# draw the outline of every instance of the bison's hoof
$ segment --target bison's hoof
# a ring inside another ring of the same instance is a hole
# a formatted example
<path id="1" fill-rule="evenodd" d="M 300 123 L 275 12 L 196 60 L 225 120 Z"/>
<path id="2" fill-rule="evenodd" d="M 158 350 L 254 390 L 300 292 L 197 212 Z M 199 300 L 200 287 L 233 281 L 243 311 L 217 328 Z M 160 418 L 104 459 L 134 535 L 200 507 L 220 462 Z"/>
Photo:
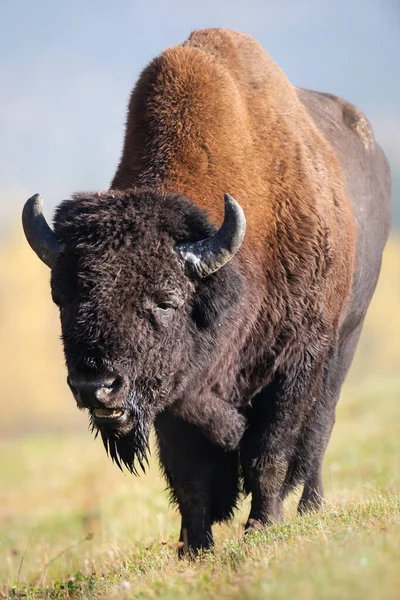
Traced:
<path id="1" fill-rule="evenodd" d="M 244 534 L 246 535 L 260 531 L 264 529 L 264 524 L 260 521 L 259 520 L 250 518 L 246 524 Z"/>
<path id="2" fill-rule="evenodd" d="M 199 547 L 192 547 L 190 546 L 186 547 L 183 541 L 179 541 L 177 545 L 177 551 L 179 559 L 186 559 L 190 561 L 201 560 L 205 558 L 206 554 L 210 553 L 213 549 L 213 546 L 209 544 L 206 544 Z"/>

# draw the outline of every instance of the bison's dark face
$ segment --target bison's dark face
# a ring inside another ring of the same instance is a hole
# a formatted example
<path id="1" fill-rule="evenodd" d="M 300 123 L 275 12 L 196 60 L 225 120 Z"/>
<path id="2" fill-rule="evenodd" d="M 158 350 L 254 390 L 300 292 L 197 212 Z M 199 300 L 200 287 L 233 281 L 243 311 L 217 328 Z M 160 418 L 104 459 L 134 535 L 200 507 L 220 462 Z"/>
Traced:
<path id="1" fill-rule="evenodd" d="M 226 241 L 218 257 L 213 246 L 205 247 L 206 241 L 216 237 L 204 214 L 184 199 L 174 196 L 162 196 L 152 192 L 108 192 L 103 194 L 77 195 L 70 201 L 63 202 L 56 211 L 54 232 L 47 231 L 51 243 L 46 262 L 52 267 L 51 284 L 53 301 L 59 306 L 69 385 L 79 408 L 88 409 L 94 430 L 100 431 L 107 450 L 118 464 L 124 463 L 130 470 L 135 470 L 135 457 L 142 467 L 145 460 L 150 426 L 157 414 L 182 396 L 188 388 L 198 386 L 203 373 L 213 359 L 216 340 L 223 325 L 231 320 L 240 296 L 241 278 L 231 264 L 218 271 L 230 258 Z"/>

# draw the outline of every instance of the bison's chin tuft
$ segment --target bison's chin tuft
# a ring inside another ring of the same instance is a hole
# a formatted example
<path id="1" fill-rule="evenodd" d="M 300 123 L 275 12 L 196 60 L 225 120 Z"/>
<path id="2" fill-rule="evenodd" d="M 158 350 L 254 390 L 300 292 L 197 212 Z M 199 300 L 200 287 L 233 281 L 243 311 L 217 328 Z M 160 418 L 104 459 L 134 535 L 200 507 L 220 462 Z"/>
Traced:
<path id="1" fill-rule="evenodd" d="M 93 414 L 90 415 L 90 424 L 91 430 L 95 432 L 95 437 L 100 433 L 107 453 L 122 471 L 125 468 L 131 473 L 139 476 L 138 465 L 144 473 L 147 464 L 148 466 L 149 442 L 149 436 L 151 421 L 143 420 L 143 415 L 139 411 L 130 409 L 127 413 L 122 426 L 98 425 L 98 422 L 93 420 Z"/>

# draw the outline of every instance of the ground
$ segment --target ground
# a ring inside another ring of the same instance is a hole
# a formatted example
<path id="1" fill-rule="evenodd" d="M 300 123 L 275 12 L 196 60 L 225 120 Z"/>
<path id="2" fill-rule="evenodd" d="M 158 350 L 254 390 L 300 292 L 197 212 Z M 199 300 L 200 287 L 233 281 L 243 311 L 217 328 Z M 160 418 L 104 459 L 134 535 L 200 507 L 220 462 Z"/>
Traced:
<path id="1" fill-rule="evenodd" d="M 194 562 L 180 561 L 175 557 L 180 518 L 170 503 L 154 459 L 148 475 L 138 478 L 122 474 L 106 457 L 100 441 L 82 433 L 15 439 L 1 443 L 0 482 L 0 590 L 2 597 L 47 598 L 234 599 L 285 599 L 295 596 L 299 599 L 398 599 L 400 587 L 400 438 L 398 434 L 400 377 L 384 378 L 346 387 L 340 402 L 336 427 L 326 457 L 324 471 L 327 501 L 323 512 L 300 518 L 296 517 L 294 496 L 285 506 L 285 523 L 243 539 L 243 528 L 249 501 L 244 501 L 233 522 L 216 528 L 216 549 Z"/>

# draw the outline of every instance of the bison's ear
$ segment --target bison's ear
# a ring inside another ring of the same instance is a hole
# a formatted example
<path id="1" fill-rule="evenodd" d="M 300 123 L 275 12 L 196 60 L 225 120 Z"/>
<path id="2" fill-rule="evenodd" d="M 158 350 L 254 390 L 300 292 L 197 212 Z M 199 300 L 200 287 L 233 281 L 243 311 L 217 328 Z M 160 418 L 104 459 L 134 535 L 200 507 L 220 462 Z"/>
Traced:
<path id="1" fill-rule="evenodd" d="M 243 296 L 244 284 L 243 278 L 239 271 L 228 264 L 225 269 L 206 281 L 200 281 L 196 288 L 196 292 L 193 297 L 191 317 L 196 324 L 197 329 L 202 330 L 214 327 L 217 323 L 221 323 L 221 319 L 235 319 L 236 311 L 242 297 Z"/>
<path id="2" fill-rule="evenodd" d="M 246 221 L 244 213 L 241 207 L 229 194 L 225 194 L 224 198 L 225 202 L 225 214 L 223 223 L 219 230 L 213 235 L 205 239 L 196 242 L 180 244 L 176 247 L 176 251 L 184 261 L 186 267 L 192 276 L 203 278 L 215 272 L 231 260 L 240 247 L 243 241 L 246 229 Z"/>
<path id="3" fill-rule="evenodd" d="M 43 202 L 40 194 L 36 194 L 27 200 L 24 206 L 22 214 L 22 222 L 25 235 L 30 246 L 42 261 L 49 267 L 53 267 L 57 256 L 63 249 L 62 245 L 58 242 L 53 231 L 47 223 L 43 213 Z"/>

